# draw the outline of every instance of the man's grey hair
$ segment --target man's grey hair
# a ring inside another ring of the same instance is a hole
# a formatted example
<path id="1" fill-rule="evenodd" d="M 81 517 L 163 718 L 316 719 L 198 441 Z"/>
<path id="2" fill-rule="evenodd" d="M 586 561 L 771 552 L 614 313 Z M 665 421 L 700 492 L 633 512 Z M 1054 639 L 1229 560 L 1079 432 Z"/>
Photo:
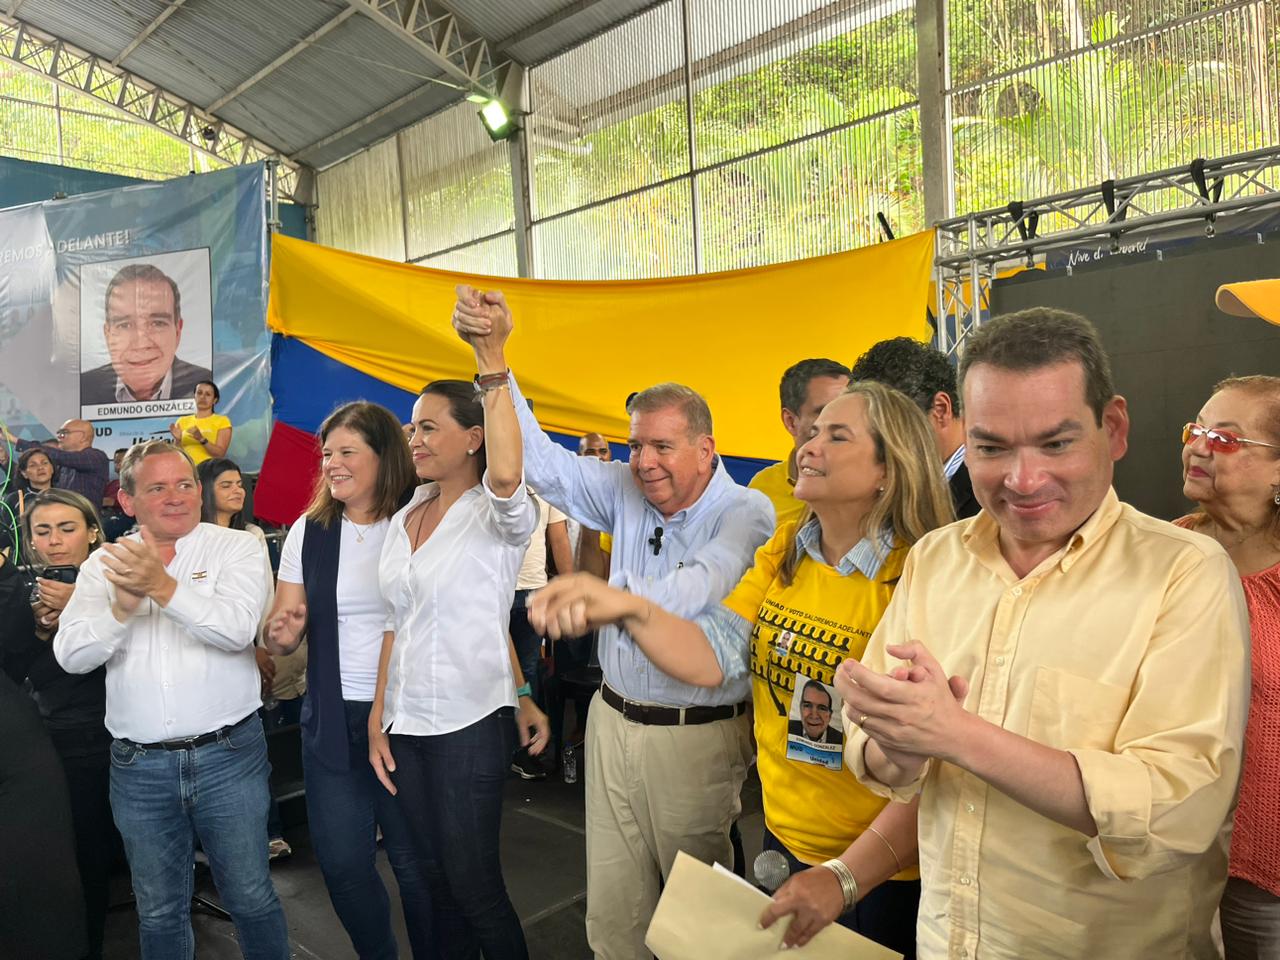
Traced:
<path id="1" fill-rule="evenodd" d="M 663 409 L 675 408 L 683 414 L 687 422 L 690 439 L 695 439 L 700 436 L 713 436 L 713 428 L 711 412 L 704 398 L 692 388 L 677 383 L 667 382 L 652 386 L 636 393 L 628 400 L 626 410 L 629 415 L 639 412 L 652 412 Z"/>
<path id="2" fill-rule="evenodd" d="M 198 484 L 198 479 L 194 463 L 191 458 L 183 449 L 168 441 L 156 439 L 136 444 L 128 449 L 122 461 L 119 471 L 119 479 L 121 490 L 133 497 L 136 493 L 136 474 L 140 470 L 142 461 L 148 457 L 169 454 L 180 455 L 192 469 L 192 475 Z"/>
<path id="3" fill-rule="evenodd" d="M 150 283 L 167 283 L 172 291 L 174 303 L 174 317 L 175 323 L 181 319 L 181 295 L 177 282 L 151 263 L 134 263 L 126 266 L 117 272 L 109 282 L 107 286 L 104 301 L 108 315 L 110 308 L 110 299 L 117 288 L 123 284 L 135 282 Z"/>

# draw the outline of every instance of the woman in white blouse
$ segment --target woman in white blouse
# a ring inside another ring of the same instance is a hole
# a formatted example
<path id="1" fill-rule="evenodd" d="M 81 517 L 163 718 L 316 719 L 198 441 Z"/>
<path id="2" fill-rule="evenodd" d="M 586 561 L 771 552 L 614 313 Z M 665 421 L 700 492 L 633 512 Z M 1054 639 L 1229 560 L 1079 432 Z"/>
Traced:
<path id="1" fill-rule="evenodd" d="M 498 846 L 503 790 L 517 733 L 533 754 L 541 751 L 547 740 L 546 721 L 529 698 L 508 637 L 508 619 L 521 560 L 537 521 L 537 511 L 522 481 L 522 446 L 505 368 L 486 363 L 485 343 L 474 342 L 480 372 L 475 384 L 456 380 L 429 383 L 413 407 L 411 451 L 417 476 L 427 481 L 392 519 L 378 568 L 388 616 L 373 707 L 369 719 L 370 760 L 379 779 L 399 801 L 430 884 L 435 942 L 446 957 L 527 958 L 526 940 L 502 879 Z"/>
<path id="2" fill-rule="evenodd" d="M 276 655 L 294 655 L 305 634 L 307 647 L 307 691 L 301 712 L 303 764 L 310 838 L 334 908 L 360 960 L 382 960 L 398 956 L 389 895 L 376 865 L 378 830 L 396 880 L 413 957 L 435 957 L 429 889 L 399 805 L 381 787 L 368 764 L 368 719 L 374 696 L 385 617 L 376 567 L 392 516 L 406 501 L 416 482 L 397 416 L 379 405 L 360 400 L 337 408 L 320 426 L 321 470 L 311 504 L 289 531 L 282 551 L 276 599 L 265 633 L 267 650 Z"/>

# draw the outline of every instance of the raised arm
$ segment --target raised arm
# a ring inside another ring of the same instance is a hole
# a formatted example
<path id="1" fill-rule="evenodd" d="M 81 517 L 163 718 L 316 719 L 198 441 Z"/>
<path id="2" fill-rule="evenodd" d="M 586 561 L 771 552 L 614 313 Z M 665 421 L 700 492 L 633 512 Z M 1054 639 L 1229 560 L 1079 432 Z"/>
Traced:
<path id="1" fill-rule="evenodd" d="M 521 431 L 514 407 L 503 346 L 511 331 L 512 317 L 501 292 L 482 292 L 466 285 L 458 285 L 457 292 L 459 305 L 488 317 L 492 331 L 486 334 L 472 333 L 467 338 L 475 352 L 479 387 L 482 391 L 485 423 L 485 446 L 489 486 L 498 497 L 509 498 L 521 484 L 523 477 L 523 457 Z"/>
<path id="2" fill-rule="evenodd" d="M 53 445 L 45 445 L 41 447 L 55 467 L 65 467 L 88 473 L 101 473 L 105 478 L 110 472 L 110 460 L 104 452 L 91 447 L 77 451 L 67 451 Z"/>
<path id="3" fill-rule="evenodd" d="M 620 483 L 630 483 L 625 464 L 605 464 L 593 458 L 578 457 L 549 438 L 538 423 L 512 374 L 510 381 L 511 397 L 520 432 L 524 474 L 529 483 L 545 500 L 586 525 L 611 531 L 619 499 Z M 453 314 L 453 324 L 462 339 L 476 347 L 475 338 L 483 338 L 486 364 L 496 368 L 493 373 L 508 370 L 504 346 L 513 326 L 511 312 L 500 292 L 479 293 L 468 287 L 458 287 L 459 298 Z"/>

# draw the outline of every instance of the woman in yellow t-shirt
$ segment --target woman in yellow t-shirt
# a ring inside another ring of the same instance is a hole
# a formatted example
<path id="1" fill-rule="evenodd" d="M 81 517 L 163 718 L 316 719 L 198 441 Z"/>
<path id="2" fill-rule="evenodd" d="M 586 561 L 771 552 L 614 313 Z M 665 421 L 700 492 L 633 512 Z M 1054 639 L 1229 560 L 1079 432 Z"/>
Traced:
<path id="1" fill-rule="evenodd" d="M 678 680 L 709 687 L 750 674 L 766 828 L 763 846 L 785 856 L 792 872 L 761 920 L 766 924 L 793 914 L 783 942 L 800 946 L 834 920 L 913 959 L 919 890 L 915 804 L 890 804 L 866 790 L 843 765 L 844 734 L 840 698 L 833 685 L 834 670 L 846 657 L 859 657 L 890 600 L 908 548 L 929 531 L 953 520 L 952 505 L 932 433 L 922 412 L 902 393 L 872 381 L 854 383 L 820 413 L 809 441 L 798 450 L 795 496 L 809 505 L 803 518 L 781 525 L 730 595 L 692 621 L 680 619 L 645 599 L 581 574 L 553 581 L 533 603 L 531 618 L 552 638 L 616 622 L 625 629 L 655 665 Z"/>
<path id="2" fill-rule="evenodd" d="M 220 398 L 220 391 L 214 382 L 206 380 L 197 383 L 194 395 L 197 409 L 195 414 L 183 416 L 170 426 L 170 432 L 174 439 L 197 465 L 206 460 L 225 456 L 231 441 L 233 429 L 230 419 L 213 411 Z"/>

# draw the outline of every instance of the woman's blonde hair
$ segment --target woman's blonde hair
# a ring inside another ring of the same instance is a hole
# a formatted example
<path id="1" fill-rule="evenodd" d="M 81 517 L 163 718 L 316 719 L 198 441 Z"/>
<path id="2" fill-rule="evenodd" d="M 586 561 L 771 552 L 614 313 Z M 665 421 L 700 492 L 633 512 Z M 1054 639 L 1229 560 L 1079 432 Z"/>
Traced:
<path id="1" fill-rule="evenodd" d="M 871 437 L 875 445 L 877 463 L 884 465 L 885 473 L 882 491 L 865 521 L 865 535 L 873 538 L 878 554 L 881 550 L 877 537 L 880 530 L 891 529 L 895 540 L 909 547 L 930 531 L 955 520 L 953 505 L 932 431 L 924 414 L 914 402 L 902 392 L 875 381 L 858 381 L 850 384 L 843 395 L 856 395 L 863 398 Z M 803 554 L 793 539 L 781 570 L 782 583 L 790 584 Z M 813 514 L 807 509 L 797 533 Z"/>

